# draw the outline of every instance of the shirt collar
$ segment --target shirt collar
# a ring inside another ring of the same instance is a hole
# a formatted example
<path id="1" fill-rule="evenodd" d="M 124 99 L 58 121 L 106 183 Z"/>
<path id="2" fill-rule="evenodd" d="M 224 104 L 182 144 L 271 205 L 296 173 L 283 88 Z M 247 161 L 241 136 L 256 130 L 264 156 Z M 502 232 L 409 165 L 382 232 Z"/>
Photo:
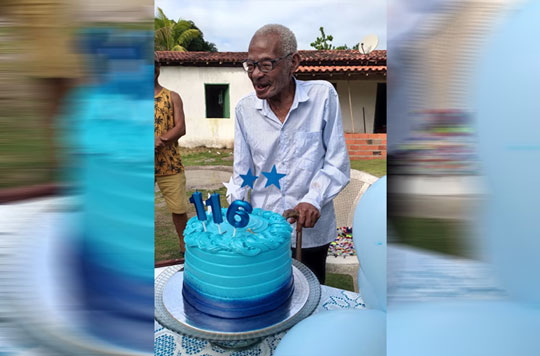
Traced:
<path id="1" fill-rule="evenodd" d="M 297 108 L 299 103 L 307 101 L 309 97 L 303 87 L 302 82 L 293 77 L 295 84 L 295 93 L 292 105 L 290 111 L 291 111 Z M 267 115 L 270 109 L 268 104 L 266 100 L 260 99 L 255 96 L 256 99 L 255 104 L 256 109 L 262 110 L 265 115 Z"/>

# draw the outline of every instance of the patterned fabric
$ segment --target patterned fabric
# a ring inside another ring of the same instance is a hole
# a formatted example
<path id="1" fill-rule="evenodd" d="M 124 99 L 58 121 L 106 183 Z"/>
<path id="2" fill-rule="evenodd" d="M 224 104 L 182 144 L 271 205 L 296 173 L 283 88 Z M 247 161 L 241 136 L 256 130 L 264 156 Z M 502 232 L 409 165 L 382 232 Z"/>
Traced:
<path id="1" fill-rule="evenodd" d="M 183 168 L 178 148 L 178 141 L 167 143 L 155 152 L 155 176 L 163 176 L 175 174 L 183 172 Z M 171 92 L 167 89 L 163 88 L 155 98 L 155 136 L 161 136 L 174 127 L 174 116 L 173 105 L 171 97 Z"/>
<path id="2" fill-rule="evenodd" d="M 363 300 L 359 294 L 357 293 L 339 289 L 328 287 L 322 289 L 321 297 L 321 301 L 315 312 L 327 311 L 345 309 L 365 309 L 365 305 Z"/>
<path id="3" fill-rule="evenodd" d="M 226 350 L 207 341 L 177 334 L 164 328 L 156 322 L 155 325 L 155 343 L 154 356 L 182 356 L 186 355 L 193 356 L 271 356 L 286 333 L 286 331 L 266 337 L 261 342 L 246 349 L 238 350 Z M 364 309 L 365 305 L 361 297 L 358 293 L 350 292 L 326 286 L 321 286 L 321 299 L 314 313 L 331 310 L 344 309 Z"/>

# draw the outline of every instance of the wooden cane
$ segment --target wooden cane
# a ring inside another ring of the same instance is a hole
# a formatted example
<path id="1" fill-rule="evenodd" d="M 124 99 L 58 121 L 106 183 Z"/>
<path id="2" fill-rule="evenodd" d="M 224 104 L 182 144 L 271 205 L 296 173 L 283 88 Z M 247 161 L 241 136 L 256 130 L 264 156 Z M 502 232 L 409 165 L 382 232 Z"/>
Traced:
<path id="1" fill-rule="evenodd" d="M 297 229 L 296 240 L 296 256 L 295 258 L 300 262 L 301 262 L 302 254 L 302 229 L 300 228 L 299 232 Z M 297 211 L 293 209 L 287 209 L 283 214 L 283 215 L 286 219 L 293 218 L 297 219 L 298 220 L 299 215 L 298 211 Z"/>
<path id="2" fill-rule="evenodd" d="M 301 262 L 302 256 L 302 230 L 301 227 L 299 231 L 297 231 L 296 238 L 296 259 L 300 262 Z"/>

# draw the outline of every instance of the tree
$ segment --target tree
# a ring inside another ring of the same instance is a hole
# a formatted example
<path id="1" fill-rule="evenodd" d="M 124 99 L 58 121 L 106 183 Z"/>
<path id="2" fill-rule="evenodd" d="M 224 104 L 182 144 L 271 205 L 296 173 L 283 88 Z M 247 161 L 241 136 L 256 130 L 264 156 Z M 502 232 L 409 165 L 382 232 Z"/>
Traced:
<path id="1" fill-rule="evenodd" d="M 154 22 L 155 26 L 155 50 L 160 51 L 202 51 L 217 52 L 216 44 L 205 41 L 202 33 L 200 30 L 192 21 L 180 19 L 177 21 L 170 19 L 166 16 L 161 8 L 158 8 L 158 13 L 155 18 Z"/>
<path id="2" fill-rule="evenodd" d="M 198 37 L 197 37 L 189 44 L 188 49 L 190 51 L 198 51 L 217 52 L 217 48 L 214 43 L 209 42 L 205 41 L 202 35 Z"/>
<path id="3" fill-rule="evenodd" d="M 327 36 L 325 35 L 324 28 L 322 26 L 320 27 L 321 37 L 317 37 L 315 41 L 310 44 L 310 46 L 318 50 L 329 50 L 334 49 L 333 45 L 331 43 L 332 39 L 333 41 L 333 36 L 331 35 Z"/>
<path id="4" fill-rule="evenodd" d="M 321 37 L 317 37 L 315 41 L 310 44 L 310 46 L 318 50 L 345 50 L 350 49 L 347 45 L 339 46 L 337 47 L 333 46 L 331 42 L 333 41 L 333 36 L 331 35 L 326 36 L 325 31 L 324 33 L 324 28 L 322 26 L 320 27 Z M 358 50 L 360 44 L 356 44 L 356 45 L 351 48 L 354 49 Z"/>

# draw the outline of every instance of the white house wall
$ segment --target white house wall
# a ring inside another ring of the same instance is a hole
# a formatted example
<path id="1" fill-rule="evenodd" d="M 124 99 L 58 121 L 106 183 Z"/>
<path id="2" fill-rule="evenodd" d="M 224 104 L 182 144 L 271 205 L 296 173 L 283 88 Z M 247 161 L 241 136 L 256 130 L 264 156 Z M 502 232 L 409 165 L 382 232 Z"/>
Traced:
<path id="1" fill-rule="evenodd" d="M 237 103 L 242 97 L 254 90 L 248 77 L 242 68 L 226 67 L 197 67 L 175 66 L 162 66 L 159 80 L 161 85 L 178 93 L 182 97 L 186 124 L 186 135 L 179 140 L 179 144 L 183 147 L 195 147 L 199 146 L 232 148 L 234 137 L 234 110 Z M 229 84 L 230 118 L 216 119 L 207 119 L 205 103 L 205 84 Z"/>
<path id="2" fill-rule="evenodd" d="M 374 122 L 376 102 L 377 86 L 378 81 L 362 80 L 332 80 L 332 83 L 337 83 L 337 90 L 339 97 L 344 131 L 348 133 L 373 133 L 374 129 Z M 364 131 L 363 107 L 365 112 L 365 118 L 366 126 Z M 349 84 L 350 86 L 351 105 L 349 103 Z M 353 120 L 351 120 L 351 107 L 352 105 L 352 116 Z"/>

